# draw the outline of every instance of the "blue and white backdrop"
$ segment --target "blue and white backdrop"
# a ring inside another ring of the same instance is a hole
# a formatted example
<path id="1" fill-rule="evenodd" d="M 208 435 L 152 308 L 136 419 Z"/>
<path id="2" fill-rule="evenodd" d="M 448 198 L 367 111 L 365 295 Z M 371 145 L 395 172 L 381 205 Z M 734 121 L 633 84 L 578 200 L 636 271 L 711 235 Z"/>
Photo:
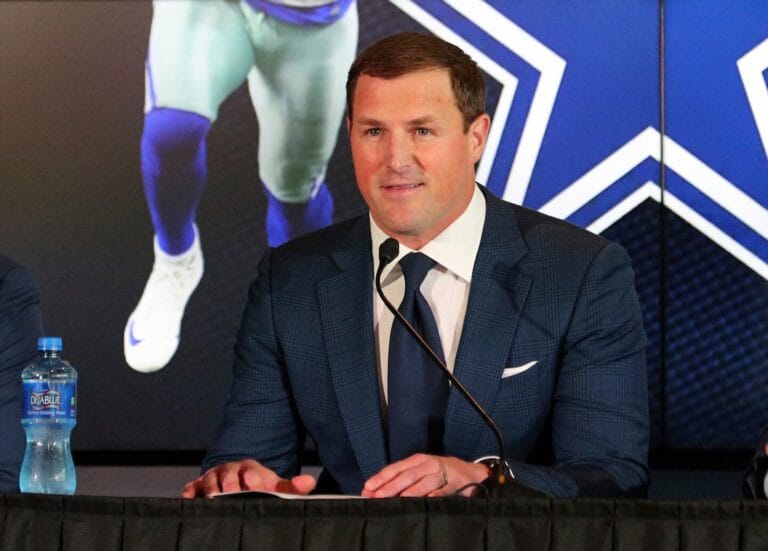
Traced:
<path id="1" fill-rule="evenodd" d="M 358 0 L 361 49 L 382 36 L 403 30 L 429 31 L 457 44 L 473 56 L 487 75 L 492 126 L 488 148 L 479 166 L 479 180 L 498 196 L 570 221 L 621 243 L 632 255 L 647 329 L 654 448 L 665 450 L 745 450 L 768 422 L 768 4 L 760 0 L 621 0 Z M 141 188 L 139 153 L 143 100 L 143 67 L 152 12 L 148 2 L 123 0 L 114 2 L 14 2 L 0 5 L 0 249 L 30 266 L 41 285 L 47 332 L 64 337 L 67 357 L 81 370 L 80 421 L 73 440 L 76 450 L 203 450 L 217 424 L 230 380 L 232 347 L 247 288 L 265 244 L 263 196 L 257 182 L 258 125 L 244 86 L 222 106 L 208 143 L 209 182 L 197 217 L 206 253 L 206 274 L 186 311 L 180 349 L 170 365 L 154 375 L 131 372 L 122 356 L 122 328 L 140 293 L 152 262 L 152 232 Z M 342 130 L 327 175 L 340 220 L 365 208 L 355 188 L 347 138 Z"/>

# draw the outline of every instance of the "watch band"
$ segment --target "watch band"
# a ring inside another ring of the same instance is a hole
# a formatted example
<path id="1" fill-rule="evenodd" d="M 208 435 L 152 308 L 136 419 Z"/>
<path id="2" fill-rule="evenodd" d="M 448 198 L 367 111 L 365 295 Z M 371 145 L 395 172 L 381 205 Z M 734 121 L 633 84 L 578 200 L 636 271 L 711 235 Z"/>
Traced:
<path id="1" fill-rule="evenodd" d="M 473 463 L 482 463 L 488 467 L 488 476 L 501 466 L 505 468 L 510 478 L 514 479 L 516 477 L 506 461 L 502 462 L 499 456 L 486 456 L 476 459 Z"/>

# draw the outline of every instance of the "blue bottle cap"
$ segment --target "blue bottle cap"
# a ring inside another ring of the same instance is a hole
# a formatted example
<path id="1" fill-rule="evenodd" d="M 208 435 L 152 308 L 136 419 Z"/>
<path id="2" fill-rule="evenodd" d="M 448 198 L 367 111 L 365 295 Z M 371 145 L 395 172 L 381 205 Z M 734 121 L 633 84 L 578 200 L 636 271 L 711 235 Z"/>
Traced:
<path id="1" fill-rule="evenodd" d="M 39 351 L 62 351 L 62 341 L 61 337 L 40 337 L 38 340 L 38 345 L 37 347 Z"/>

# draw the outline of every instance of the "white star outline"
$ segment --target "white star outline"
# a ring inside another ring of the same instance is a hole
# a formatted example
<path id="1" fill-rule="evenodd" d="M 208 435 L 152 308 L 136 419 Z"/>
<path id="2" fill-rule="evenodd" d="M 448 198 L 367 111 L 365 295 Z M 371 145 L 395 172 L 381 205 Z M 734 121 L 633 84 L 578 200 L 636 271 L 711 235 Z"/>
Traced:
<path id="1" fill-rule="evenodd" d="M 766 39 L 739 59 L 737 65 L 753 115 L 767 158 L 768 156 L 768 89 L 763 78 L 763 73 L 768 67 L 768 39 Z"/>
<path id="2" fill-rule="evenodd" d="M 603 192 L 615 182 L 650 157 L 660 163 L 663 139 L 665 165 L 768 242 L 768 210 L 667 135 L 663 137 L 654 127 L 647 127 L 549 200 L 538 210 L 565 220 Z M 540 76 L 503 194 L 505 200 L 519 204 L 523 203 L 567 62 L 505 16 L 481 0 L 441 0 L 540 72 Z M 594 233 L 601 233 L 647 199 L 655 200 L 679 216 L 763 278 L 768 280 L 768 263 L 762 259 L 703 216 L 691 205 L 668 190 L 663 195 L 658 183 L 651 180 L 639 185 L 586 227 Z M 415 0 L 389 0 L 396 6 L 433 33 L 458 46 L 476 60 L 479 66 L 502 86 L 485 153 L 478 168 L 477 178 L 482 184 L 487 181 L 514 97 L 518 79 L 417 4 Z M 768 38 L 739 59 L 737 64 L 764 148 L 768 156 L 768 93 L 762 73 L 768 65 Z"/>

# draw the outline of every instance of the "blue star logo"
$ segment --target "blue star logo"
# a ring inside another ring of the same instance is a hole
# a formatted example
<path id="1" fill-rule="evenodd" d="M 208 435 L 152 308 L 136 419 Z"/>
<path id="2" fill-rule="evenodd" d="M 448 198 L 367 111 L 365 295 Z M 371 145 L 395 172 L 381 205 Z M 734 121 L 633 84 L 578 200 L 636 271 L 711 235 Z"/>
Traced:
<path id="1" fill-rule="evenodd" d="M 486 152 L 478 168 L 478 180 L 504 199 L 571 221 L 599 234 L 644 201 L 653 199 L 672 211 L 768 281 L 768 89 L 764 75 L 768 64 L 768 5 L 747 2 L 730 7 L 726 18 L 714 3 L 697 4 L 694 18 L 681 2 L 665 8 L 667 32 L 664 126 L 660 114 L 658 3 L 602 3 L 599 12 L 577 3 L 462 0 L 389 0 L 425 28 L 466 50 L 501 87 Z M 663 189 L 660 166 L 664 168 Z"/>

